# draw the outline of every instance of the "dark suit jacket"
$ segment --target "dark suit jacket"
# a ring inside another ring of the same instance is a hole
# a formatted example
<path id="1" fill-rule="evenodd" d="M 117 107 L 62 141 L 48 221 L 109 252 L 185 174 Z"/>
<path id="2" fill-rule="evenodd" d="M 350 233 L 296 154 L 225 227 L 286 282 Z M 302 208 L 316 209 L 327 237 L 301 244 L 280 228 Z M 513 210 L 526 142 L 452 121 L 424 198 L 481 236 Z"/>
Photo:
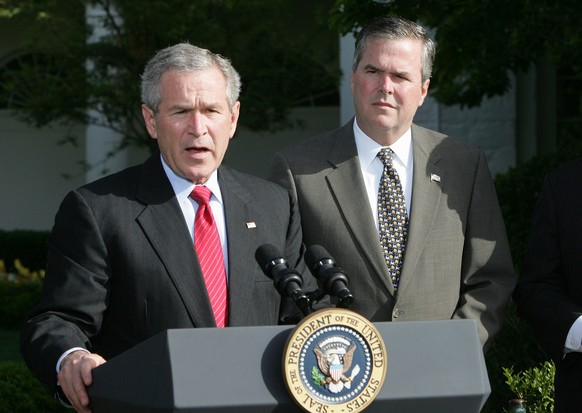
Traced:
<path id="1" fill-rule="evenodd" d="M 582 400 L 582 353 L 572 353 L 564 358 L 564 348 L 568 332 L 574 322 L 582 313 L 582 158 L 559 167 L 547 175 L 534 213 L 528 249 L 523 264 L 514 297 L 519 315 L 528 321 L 538 342 L 554 359 L 557 367 L 556 378 L 556 390 L 558 395 L 560 386 L 565 386 L 578 394 L 577 404 L 566 410 L 555 411 L 580 411 Z M 556 407 L 559 402 L 556 398 Z"/>
<path id="2" fill-rule="evenodd" d="M 305 245 L 323 245 L 350 277 L 350 287 L 356 299 L 351 308 L 374 321 L 399 321 L 469 318 L 476 319 L 481 340 L 486 349 L 502 325 L 504 310 L 514 286 L 514 273 L 503 222 L 493 185 L 483 154 L 478 150 L 444 135 L 413 125 L 412 132 L 414 170 L 409 234 L 397 297 L 390 282 L 363 182 L 351 121 L 343 127 L 285 149 L 275 155 L 270 178 L 291 190 L 300 207 Z"/>
<path id="3" fill-rule="evenodd" d="M 108 359 L 161 331 L 172 328 L 213 327 L 215 323 L 197 257 L 181 211 L 170 183 L 163 170 L 158 153 L 143 164 L 99 180 L 69 193 L 60 207 L 49 242 L 48 263 L 41 302 L 23 328 L 21 339 L 21 351 L 30 368 L 49 387 L 56 383 L 55 367 L 58 359 L 68 348 L 83 347 Z M 285 255 L 290 265 L 301 264 L 300 256 L 302 252 L 300 224 L 297 207 L 291 200 L 288 191 L 268 181 L 240 173 L 224 166 L 217 171 L 224 202 L 229 256 L 229 320 L 231 326 L 270 325 L 292 320 L 298 312 L 293 303 L 281 299 L 272 282 L 262 272 L 254 258 L 256 249 L 264 243 L 270 243 Z"/>

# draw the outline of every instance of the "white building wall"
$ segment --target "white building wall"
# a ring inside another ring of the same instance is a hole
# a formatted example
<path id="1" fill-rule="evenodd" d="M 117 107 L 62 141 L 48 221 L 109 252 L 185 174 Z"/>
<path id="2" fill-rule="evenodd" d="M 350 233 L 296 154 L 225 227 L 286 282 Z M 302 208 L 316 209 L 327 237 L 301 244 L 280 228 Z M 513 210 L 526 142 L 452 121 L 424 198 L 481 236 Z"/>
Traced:
<path id="1" fill-rule="evenodd" d="M 15 119 L 13 114 L 7 110 L 0 110 L 0 229 L 5 230 L 25 229 L 30 230 L 46 230 L 52 227 L 54 216 L 62 199 L 68 191 L 84 183 L 85 179 L 84 172 L 78 162 L 83 160 L 85 148 L 83 141 L 76 148 L 69 144 L 59 144 L 66 132 L 64 128 L 56 127 L 38 129 L 25 124 Z"/>
<path id="2" fill-rule="evenodd" d="M 241 171 L 262 177 L 267 177 L 272 158 L 276 151 L 295 142 L 304 140 L 321 133 L 337 128 L 339 124 L 339 107 L 305 107 L 293 109 L 292 117 L 304 123 L 304 127 L 290 129 L 275 133 L 254 133 L 244 128 L 240 128 L 228 148 L 224 163 Z"/>
<path id="3" fill-rule="evenodd" d="M 62 199 L 70 189 L 77 187 L 85 182 L 84 171 L 80 163 L 84 160 L 85 150 L 85 142 L 81 140 L 76 147 L 69 144 L 59 144 L 68 132 L 83 136 L 84 126 L 72 131 L 55 125 L 41 129 L 36 128 L 19 120 L 11 110 L 1 109 L 0 114 L 0 230 L 46 230 L 52 227 L 54 216 Z M 0 65 L 22 54 L 24 36 L 14 35 L 22 32 L 23 28 L 15 21 L 4 19 L 0 29 Z"/>
<path id="4" fill-rule="evenodd" d="M 57 144 L 65 136 L 66 129 L 57 127 L 37 129 L 16 120 L 9 110 L 0 110 L 0 230 L 24 229 L 29 230 L 51 230 L 59 204 L 68 192 L 82 185 L 88 180 L 81 163 L 85 161 L 88 144 L 81 139 L 77 147 Z M 339 126 L 339 107 L 324 107 L 322 108 L 299 108 L 293 111 L 293 117 L 306 123 L 306 127 L 292 129 L 274 134 L 256 133 L 240 128 L 236 136 L 231 142 L 224 163 L 244 172 L 266 177 L 272 156 L 276 150 L 297 141 Z M 108 173 L 112 173 L 132 164 L 141 163 L 149 154 L 142 150 L 133 149 L 128 152 L 126 164 L 107 164 Z M 105 129 L 103 136 L 94 135 L 90 145 L 98 145 L 101 141 L 103 147 L 108 147 L 108 133 Z M 82 136 L 85 132 L 85 128 L 80 128 L 77 132 Z M 101 174 L 99 169 L 92 172 L 95 177 Z M 92 128 L 93 133 L 99 129 Z"/>
<path id="5" fill-rule="evenodd" d="M 482 149 L 485 154 L 490 169 L 493 176 L 499 173 L 506 172 L 509 167 L 515 165 L 516 157 L 516 125 L 515 90 L 513 89 L 504 96 L 485 100 L 479 108 L 463 109 L 458 106 L 444 106 L 439 104 L 432 98 L 427 100 L 417 113 L 415 123 L 465 141 Z"/>

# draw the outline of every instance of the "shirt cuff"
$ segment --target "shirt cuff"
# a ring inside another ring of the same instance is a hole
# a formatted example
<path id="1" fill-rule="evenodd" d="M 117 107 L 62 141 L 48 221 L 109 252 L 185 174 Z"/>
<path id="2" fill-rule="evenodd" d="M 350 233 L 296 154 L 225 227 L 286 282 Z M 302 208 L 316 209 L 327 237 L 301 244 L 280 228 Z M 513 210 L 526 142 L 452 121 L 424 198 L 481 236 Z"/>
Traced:
<path id="1" fill-rule="evenodd" d="M 75 351 L 84 351 L 88 353 L 90 353 L 87 349 L 79 347 L 75 347 L 68 350 L 64 353 L 61 356 L 58 360 L 56 366 L 56 370 L 57 374 L 59 373 L 61 368 L 61 364 L 65 357 Z"/>
<path id="2" fill-rule="evenodd" d="M 574 352 L 582 352 L 582 316 L 580 316 L 573 324 L 570 329 L 566 338 L 565 347 L 565 353 Z"/>

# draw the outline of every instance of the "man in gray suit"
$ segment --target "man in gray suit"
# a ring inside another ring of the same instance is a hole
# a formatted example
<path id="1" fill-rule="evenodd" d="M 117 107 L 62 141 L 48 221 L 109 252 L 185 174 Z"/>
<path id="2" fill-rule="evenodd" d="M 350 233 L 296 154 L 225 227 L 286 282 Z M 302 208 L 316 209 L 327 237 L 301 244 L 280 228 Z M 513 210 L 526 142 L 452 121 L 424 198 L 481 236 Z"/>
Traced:
<path id="1" fill-rule="evenodd" d="M 91 370 L 111 358 L 159 332 L 172 328 L 215 327 L 219 320 L 203 277 L 205 254 L 197 250 L 196 213 L 201 206 L 189 195 L 202 185 L 211 191 L 210 205 L 218 233 L 217 247 L 212 249 L 222 269 L 217 281 L 227 286 L 220 308 L 227 317 L 219 319 L 228 326 L 267 325 L 296 322 L 301 315 L 293 303 L 281 297 L 255 261 L 255 250 L 264 243 L 271 244 L 284 254 L 291 266 L 301 265 L 302 237 L 297 207 L 286 190 L 271 182 L 237 172 L 221 164 L 229 142 L 235 132 L 239 115 L 240 77 L 228 60 L 209 51 L 187 44 L 179 44 L 159 51 L 146 67 L 142 77 L 142 111 L 148 133 L 157 141 L 160 151 L 143 163 L 84 186 L 68 194 L 61 205 L 49 240 L 48 263 L 41 301 L 22 330 L 21 351 L 29 367 L 50 390 L 63 393 L 78 412 L 90 412 L 86 388 L 92 381 Z M 307 279 L 304 288 L 311 287 Z"/>
<path id="2" fill-rule="evenodd" d="M 488 167 L 481 151 L 457 140 L 412 124 L 413 117 L 427 95 L 436 47 L 423 27 L 392 15 L 373 19 L 357 36 L 351 81 L 351 88 L 356 110 L 355 118 L 340 128 L 286 148 L 275 155 L 271 171 L 271 179 L 290 189 L 300 208 L 305 244 L 324 246 L 350 278 L 350 287 L 355 300 L 351 308 L 373 321 L 396 321 L 462 319 L 475 319 L 484 350 L 488 349 L 501 326 L 505 308 L 514 286 L 514 273 L 503 221 Z M 398 203 L 386 200 L 378 186 L 386 180 L 395 192 Z M 393 161 L 386 167 L 377 156 L 384 148 Z M 379 237 L 380 227 L 388 227 L 393 232 Z M 394 225 L 393 216 L 402 216 L 402 222 Z"/>

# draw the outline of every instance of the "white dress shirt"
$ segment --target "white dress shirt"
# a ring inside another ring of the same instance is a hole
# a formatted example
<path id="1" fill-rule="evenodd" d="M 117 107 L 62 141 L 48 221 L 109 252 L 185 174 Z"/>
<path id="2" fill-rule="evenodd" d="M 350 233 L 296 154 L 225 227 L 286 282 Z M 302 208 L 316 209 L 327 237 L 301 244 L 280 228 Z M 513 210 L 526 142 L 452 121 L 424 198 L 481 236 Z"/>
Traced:
<path id="1" fill-rule="evenodd" d="M 174 190 L 178 202 L 184 216 L 185 222 L 193 241 L 194 241 L 194 222 L 198 204 L 189 196 L 195 186 L 192 182 L 178 175 L 167 165 L 162 157 L 162 164 L 165 172 Z M 225 268 L 228 280 L 228 257 L 227 240 L 223 200 L 217 178 L 217 171 L 214 171 L 204 185 L 211 190 L 212 196 L 209 203 L 212 211 L 220 238 L 223 252 Z"/>
<path id="2" fill-rule="evenodd" d="M 565 348 L 565 353 L 574 352 L 582 352 L 582 316 L 580 316 L 573 324 L 569 331 L 566 339 Z"/>
<path id="3" fill-rule="evenodd" d="M 376 228 L 378 228 L 377 206 L 378 190 L 381 177 L 384 168 L 383 164 L 377 156 L 378 152 L 384 147 L 366 135 L 359 127 L 356 120 L 354 118 L 354 133 L 360 166 L 364 180 L 365 186 Z M 407 212 L 410 218 L 412 194 L 413 168 L 413 161 L 411 129 L 410 128 L 393 145 L 388 146 L 394 152 L 393 161 L 393 165 L 399 176 L 403 188 Z"/>

